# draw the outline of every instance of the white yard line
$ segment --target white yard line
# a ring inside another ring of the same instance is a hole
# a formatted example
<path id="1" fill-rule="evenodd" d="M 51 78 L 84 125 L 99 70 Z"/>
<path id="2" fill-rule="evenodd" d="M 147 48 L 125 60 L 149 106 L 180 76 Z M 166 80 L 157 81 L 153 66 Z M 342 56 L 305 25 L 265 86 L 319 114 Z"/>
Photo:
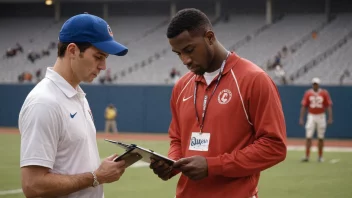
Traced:
<path id="1" fill-rule="evenodd" d="M 341 159 L 333 159 L 329 161 L 329 163 L 334 164 L 338 163 L 340 160 Z"/>
<path id="2" fill-rule="evenodd" d="M 352 152 L 352 147 L 324 147 L 324 152 Z M 305 146 L 289 146 L 287 147 L 289 151 L 303 151 L 305 150 Z M 317 151 L 317 147 L 312 147 L 311 151 L 315 152 Z"/>
<path id="3" fill-rule="evenodd" d="M 0 196 L 3 195 L 17 194 L 22 193 L 22 189 L 13 189 L 15 190 L 10 190 L 0 191 Z"/>
<path id="4" fill-rule="evenodd" d="M 133 168 L 148 167 L 149 165 L 150 164 L 142 161 L 139 161 L 130 166 L 132 168 Z"/>

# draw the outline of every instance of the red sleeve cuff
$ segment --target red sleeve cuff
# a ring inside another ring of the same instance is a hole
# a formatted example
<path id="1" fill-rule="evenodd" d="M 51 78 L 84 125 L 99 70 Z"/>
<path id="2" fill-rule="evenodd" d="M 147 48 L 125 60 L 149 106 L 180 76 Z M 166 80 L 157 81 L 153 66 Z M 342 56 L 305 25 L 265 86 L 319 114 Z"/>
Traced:
<path id="1" fill-rule="evenodd" d="M 206 160 L 207 160 L 208 168 L 208 176 L 210 176 L 221 175 L 223 171 L 222 164 L 220 158 L 221 157 L 207 157 Z"/>

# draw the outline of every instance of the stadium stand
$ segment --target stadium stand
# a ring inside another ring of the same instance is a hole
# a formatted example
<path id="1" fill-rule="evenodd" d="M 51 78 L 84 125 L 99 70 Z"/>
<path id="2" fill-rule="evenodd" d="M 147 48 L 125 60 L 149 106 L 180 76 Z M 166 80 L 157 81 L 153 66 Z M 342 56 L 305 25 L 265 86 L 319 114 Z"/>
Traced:
<path id="1" fill-rule="evenodd" d="M 349 77 L 349 73 L 352 72 L 352 56 L 351 58 L 352 52 L 352 31 L 348 34 L 348 38 L 345 38 L 345 43 L 333 53 L 313 68 L 308 71 L 301 76 L 296 79 L 294 83 L 297 84 L 308 84 L 313 77 L 318 77 L 322 80 L 322 84 L 336 85 L 347 84 L 352 84 L 352 80 Z M 346 78 L 341 79 L 344 75 Z"/>
<path id="2" fill-rule="evenodd" d="M 2 37 L 3 40 L 10 40 L 10 42 L 2 46 L 10 46 L 15 45 L 14 39 L 7 39 L 10 38 L 19 38 L 18 41 L 24 47 L 24 53 L 19 55 L 19 56 L 8 58 L 3 57 L 0 63 L 0 68 L 4 69 L 0 76 L 0 81 L 5 82 L 17 82 L 17 76 L 24 71 L 32 72 L 33 73 L 38 69 L 44 69 L 48 66 L 54 64 L 56 57 L 56 46 L 49 56 L 44 56 L 32 63 L 27 58 L 28 50 L 39 52 L 44 49 L 52 42 L 57 42 L 58 33 L 62 24 L 65 19 L 60 20 L 59 22 L 54 24 L 52 20 L 44 19 L 39 19 L 33 22 L 30 20 L 27 22 L 20 19 L 12 19 L 4 21 L 5 25 L 1 25 L 1 29 L 5 28 L 9 30 L 11 29 L 16 32 L 22 32 L 17 35 L 13 35 L 10 31 L 6 33 L 7 37 Z M 149 45 L 157 50 L 158 45 L 150 45 L 152 39 L 157 40 L 159 39 L 164 29 L 160 27 L 160 24 L 166 25 L 166 17 L 154 16 L 146 17 L 134 16 L 132 17 L 111 17 L 109 21 L 112 31 L 117 33 L 113 36 L 131 49 L 129 55 L 124 57 L 117 62 L 120 64 L 116 64 L 116 57 L 109 58 L 107 63 L 110 67 L 112 71 L 118 71 L 128 67 L 133 61 L 137 61 L 143 59 L 143 54 L 149 54 L 144 51 L 138 51 L 138 47 L 141 50 L 146 50 L 148 49 L 139 47 Z M 159 31 L 150 31 L 154 28 L 158 28 Z M 4 55 L 6 53 L 6 49 L 2 49 Z M 28 34 L 20 34 L 23 32 L 28 32 Z M 18 27 L 18 29 L 13 28 Z"/>
<path id="3" fill-rule="evenodd" d="M 167 39 L 160 42 L 165 43 L 166 51 L 165 55 L 158 60 L 155 61 L 145 67 L 134 72 L 118 81 L 118 83 L 125 84 L 138 84 L 142 83 L 153 84 L 157 84 L 171 82 L 173 81 L 168 81 L 169 74 L 173 67 L 180 71 L 181 75 L 186 73 L 189 70 L 184 66 L 183 66 L 178 58 L 171 50 L 168 46 Z M 214 26 L 214 30 L 218 39 L 223 43 L 226 44 L 225 47 L 229 47 L 237 41 L 241 39 L 255 30 L 261 26 L 265 23 L 263 17 L 261 16 L 232 15 L 230 22 L 225 22 L 221 21 Z M 166 38 L 165 33 L 162 36 L 162 38 Z"/>
<path id="4" fill-rule="evenodd" d="M 339 47 L 341 47 L 340 43 L 344 41 L 346 36 L 352 29 L 352 15 L 348 14 L 343 14 L 338 16 L 332 23 L 328 25 L 318 33 L 315 39 L 313 38 L 308 41 L 298 50 L 290 56 L 283 60 L 283 67 L 288 77 L 298 72 L 300 68 L 307 70 L 305 64 L 307 64 L 311 61 L 315 61 L 316 57 L 321 58 L 319 55 L 326 57 L 330 55 L 333 48 L 335 52 Z M 349 60 L 347 59 L 341 59 L 341 64 L 337 64 L 336 67 L 343 67 L 343 63 Z M 320 73 L 321 70 L 317 69 L 318 70 L 314 70 L 316 75 L 325 75 L 324 73 Z M 296 76 L 301 74 L 301 72 L 293 76 L 295 78 Z M 300 83 L 304 83 L 306 79 L 302 78 L 303 82 Z M 328 52 L 325 55 L 324 52 Z M 351 45 L 350 43 L 347 45 Z M 334 79 L 337 80 L 338 78 Z"/>
<path id="5" fill-rule="evenodd" d="M 284 16 L 270 25 L 266 25 L 264 16 L 257 14 L 230 15 L 228 21 L 219 20 L 214 26 L 217 38 L 229 49 L 234 50 L 241 56 L 254 62 L 266 70 L 276 83 L 280 83 L 280 78 L 276 77 L 278 71 L 269 69 L 268 65 L 275 66 L 275 59 L 285 46 L 287 50 L 287 56 L 283 56 L 280 60 L 284 74 L 290 83 L 301 84 L 307 84 L 312 75 L 320 75 L 326 83 L 339 84 L 341 78 L 348 84 L 349 78 L 345 71 L 349 70 L 351 61 L 349 54 L 351 47 L 350 39 L 345 38 L 352 29 L 352 14 L 341 14 L 327 22 L 323 14 L 289 14 Z M 171 71 L 175 69 L 182 75 L 189 71 L 181 63 L 177 56 L 170 49 L 165 34 L 168 21 L 168 16 L 120 16 L 118 17 L 110 17 L 108 21 L 114 33 L 114 37 L 129 48 L 129 52 L 127 56 L 117 58 L 112 56 L 106 60 L 110 70 L 102 72 L 99 77 L 92 83 L 143 84 L 164 84 L 175 83 L 170 77 Z M 65 18 L 56 23 L 50 18 L 32 18 L 27 20 L 22 18 L 11 18 L 0 21 L 2 36 L 0 40 L 3 46 L 0 51 L 3 55 L 0 61 L 0 81 L 4 83 L 18 82 L 20 76 L 25 72 L 35 74 L 39 69 L 43 70 L 54 63 L 56 55 L 56 47 L 51 46 L 57 41 L 57 33 Z M 18 42 L 23 48 L 23 52 L 10 57 L 5 56 L 9 47 L 15 47 Z M 308 70 L 306 65 L 324 53 L 326 60 L 320 59 L 320 63 L 314 62 L 314 68 Z M 329 69 L 335 73 L 330 75 L 329 80 L 324 80 L 328 75 L 323 77 L 323 73 L 327 71 L 331 62 L 335 63 L 334 69 Z M 104 77 L 109 73 L 111 81 L 106 82 Z M 28 56 L 30 51 L 34 52 L 33 61 Z M 290 82 L 290 76 L 294 76 L 294 82 Z M 336 50 L 331 52 L 332 47 Z"/>
<path id="6" fill-rule="evenodd" d="M 258 65 L 263 67 L 267 64 L 268 57 L 272 57 L 278 51 L 282 49 L 285 45 L 287 46 L 299 39 L 305 34 L 321 24 L 324 20 L 324 16 L 320 15 L 307 14 L 307 15 L 301 14 L 303 15 L 289 15 L 285 16 L 282 20 L 275 24 L 252 40 L 251 42 L 237 50 L 237 53 L 245 58 L 251 60 Z"/>

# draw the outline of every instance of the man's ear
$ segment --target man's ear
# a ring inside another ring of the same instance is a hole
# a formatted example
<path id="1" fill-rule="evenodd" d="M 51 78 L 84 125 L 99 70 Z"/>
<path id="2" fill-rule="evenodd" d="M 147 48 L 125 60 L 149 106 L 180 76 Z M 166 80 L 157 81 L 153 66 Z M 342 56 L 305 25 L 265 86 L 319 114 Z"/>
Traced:
<path id="1" fill-rule="evenodd" d="M 76 50 L 79 48 L 75 45 L 77 44 L 71 43 L 67 46 L 66 52 L 68 56 L 68 57 L 73 58 L 77 57 L 75 56 L 77 55 L 75 54 L 80 52 Z"/>
<path id="2" fill-rule="evenodd" d="M 205 38 L 206 42 L 210 45 L 213 45 L 215 42 L 215 36 L 213 31 L 209 30 L 205 33 Z"/>

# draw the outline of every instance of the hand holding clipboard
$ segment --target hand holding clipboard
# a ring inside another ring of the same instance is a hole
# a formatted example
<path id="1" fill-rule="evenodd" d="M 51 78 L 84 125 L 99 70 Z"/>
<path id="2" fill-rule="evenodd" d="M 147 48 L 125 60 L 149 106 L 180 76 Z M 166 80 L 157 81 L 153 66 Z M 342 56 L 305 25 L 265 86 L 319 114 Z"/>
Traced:
<path id="1" fill-rule="evenodd" d="M 122 142 L 105 139 L 105 141 L 107 141 L 116 145 L 125 150 L 125 153 L 115 158 L 114 161 L 126 160 L 125 161 L 125 166 L 126 168 L 130 166 L 140 160 L 148 163 L 152 163 L 152 159 L 154 159 L 158 161 L 161 160 L 170 166 L 172 166 L 175 161 L 164 156 L 149 149 L 144 148 L 140 146 L 133 144 L 127 144 Z"/>

